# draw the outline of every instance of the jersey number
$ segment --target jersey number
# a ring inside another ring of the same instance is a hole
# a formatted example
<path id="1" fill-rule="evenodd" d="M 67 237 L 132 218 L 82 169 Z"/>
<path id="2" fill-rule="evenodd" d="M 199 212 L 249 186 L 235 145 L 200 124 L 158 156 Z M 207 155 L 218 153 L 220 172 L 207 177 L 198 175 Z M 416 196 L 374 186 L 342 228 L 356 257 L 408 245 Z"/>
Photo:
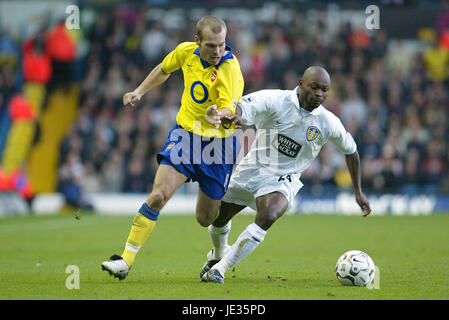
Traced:
<path id="1" fill-rule="evenodd" d="M 291 175 L 289 174 L 287 175 L 286 175 L 279 177 L 278 182 L 281 181 L 283 181 L 288 180 L 291 184 L 292 180 Z"/>
<path id="2" fill-rule="evenodd" d="M 199 81 L 195 81 L 192 85 L 190 90 L 191 96 L 194 101 L 199 104 L 201 104 L 207 101 L 208 99 L 208 91 L 206 87 L 203 83 Z M 199 85 L 203 88 L 204 92 L 204 97 L 200 100 L 196 99 L 194 91 L 197 85 Z"/>

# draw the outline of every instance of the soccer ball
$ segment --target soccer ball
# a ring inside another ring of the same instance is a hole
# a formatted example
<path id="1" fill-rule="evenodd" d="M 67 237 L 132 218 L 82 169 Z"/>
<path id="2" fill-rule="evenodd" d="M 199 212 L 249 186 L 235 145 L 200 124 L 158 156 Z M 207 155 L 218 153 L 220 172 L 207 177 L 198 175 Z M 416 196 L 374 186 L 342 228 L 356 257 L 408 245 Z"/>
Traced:
<path id="1" fill-rule="evenodd" d="M 335 269 L 337 278 L 339 282 L 343 285 L 348 286 L 358 286 L 363 287 L 369 285 L 373 281 L 375 274 L 375 266 L 373 261 L 369 255 L 359 250 L 352 250 L 345 253 L 341 256 L 337 262 Z"/>

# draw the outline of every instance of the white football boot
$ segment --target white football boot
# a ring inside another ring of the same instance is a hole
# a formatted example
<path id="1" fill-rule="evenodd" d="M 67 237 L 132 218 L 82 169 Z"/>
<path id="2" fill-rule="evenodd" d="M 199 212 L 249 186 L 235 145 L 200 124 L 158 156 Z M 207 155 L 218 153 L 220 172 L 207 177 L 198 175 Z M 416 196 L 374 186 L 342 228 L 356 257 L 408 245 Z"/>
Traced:
<path id="1" fill-rule="evenodd" d="M 112 256 L 111 256 L 109 261 L 104 261 L 101 265 L 103 271 L 108 271 L 111 276 L 112 274 L 115 278 L 119 278 L 119 280 L 122 280 L 126 278 L 130 269 L 130 268 L 120 255 L 114 255 Z"/>
<path id="2" fill-rule="evenodd" d="M 201 281 L 204 282 L 208 282 L 224 284 L 224 277 L 218 270 L 214 269 L 211 269 L 208 271 L 202 276 Z"/>

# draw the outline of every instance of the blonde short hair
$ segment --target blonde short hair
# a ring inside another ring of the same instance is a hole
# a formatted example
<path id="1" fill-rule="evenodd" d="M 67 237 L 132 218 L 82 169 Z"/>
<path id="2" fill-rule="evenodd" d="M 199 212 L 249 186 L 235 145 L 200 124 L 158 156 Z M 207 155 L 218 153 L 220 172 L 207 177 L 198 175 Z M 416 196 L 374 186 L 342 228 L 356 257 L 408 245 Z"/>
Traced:
<path id="1" fill-rule="evenodd" d="M 197 35 L 200 39 L 201 41 L 203 30 L 207 27 L 209 27 L 211 31 L 215 34 L 221 33 L 222 29 L 223 29 L 227 30 L 225 22 L 221 19 L 215 16 L 204 16 L 198 21 L 196 26 L 197 28 Z"/>

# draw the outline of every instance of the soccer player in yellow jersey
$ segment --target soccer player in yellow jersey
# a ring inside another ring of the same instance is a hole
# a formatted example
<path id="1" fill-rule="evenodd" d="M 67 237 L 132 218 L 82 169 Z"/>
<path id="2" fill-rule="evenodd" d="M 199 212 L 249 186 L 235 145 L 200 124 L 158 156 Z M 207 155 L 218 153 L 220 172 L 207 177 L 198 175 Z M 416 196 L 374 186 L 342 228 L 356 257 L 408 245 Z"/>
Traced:
<path id="1" fill-rule="evenodd" d="M 214 16 L 205 16 L 197 22 L 197 33 L 194 37 L 194 42 L 185 42 L 180 44 L 163 59 L 162 63 L 155 67 L 146 78 L 135 90 L 124 95 L 123 102 L 125 106 L 135 106 L 151 89 L 167 80 L 172 72 L 181 69 L 184 77 L 184 88 L 180 109 L 177 115 L 175 124 L 162 151 L 156 156 L 160 165 L 156 173 L 153 190 L 135 217 L 122 255 L 113 255 L 110 260 L 102 263 L 102 269 L 122 280 L 126 277 L 138 251 L 146 241 L 154 228 L 160 211 L 175 192 L 184 183 L 190 181 L 198 181 L 200 187 L 196 207 L 196 219 L 201 226 L 208 227 L 213 240 L 215 234 L 222 234 L 230 229 L 230 225 L 217 229 L 211 225 L 218 215 L 220 201 L 227 190 L 233 165 L 237 157 L 239 146 L 232 123 L 220 123 L 213 125 L 206 121 L 206 111 L 209 106 L 216 105 L 219 115 L 234 114 L 236 104 L 243 93 L 244 82 L 239 63 L 226 42 L 227 27 L 223 20 Z M 220 259 L 228 248 L 216 251 L 216 258 Z"/>

